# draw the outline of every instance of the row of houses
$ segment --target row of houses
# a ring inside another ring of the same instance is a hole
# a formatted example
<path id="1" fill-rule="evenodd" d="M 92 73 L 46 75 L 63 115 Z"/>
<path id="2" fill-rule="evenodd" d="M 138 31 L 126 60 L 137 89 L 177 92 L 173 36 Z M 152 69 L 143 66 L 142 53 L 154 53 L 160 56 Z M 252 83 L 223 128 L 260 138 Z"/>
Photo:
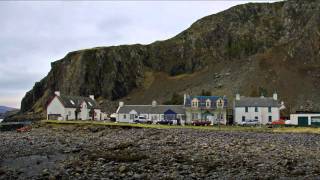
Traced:
<path id="1" fill-rule="evenodd" d="M 226 96 L 193 96 L 185 94 L 182 105 L 161 105 L 154 101 L 148 105 L 128 105 L 123 102 L 119 102 L 119 106 L 114 114 L 114 117 L 117 122 L 125 122 L 132 123 L 136 120 L 142 118 L 151 122 L 152 123 L 156 123 L 160 121 L 174 121 L 175 123 L 186 124 L 191 124 L 198 121 L 206 121 L 212 124 L 267 124 L 280 120 L 280 111 L 285 109 L 284 103 L 279 101 L 277 93 L 274 93 L 272 97 L 244 97 L 237 93 L 232 103 L 229 102 Z M 47 106 L 47 119 L 66 120 L 103 120 L 107 119 L 107 114 L 102 112 L 98 104 L 95 100 L 93 95 L 86 97 L 61 95 L 59 91 L 56 91 L 54 96 L 49 102 Z M 298 112 L 290 115 L 290 123 L 296 125 L 320 125 L 320 113 L 312 112 L 306 113 L 302 112 Z"/>
<path id="2" fill-rule="evenodd" d="M 180 121 L 183 124 L 191 124 L 196 121 L 209 121 L 213 124 L 226 124 L 230 123 L 239 124 L 255 123 L 260 124 L 267 124 L 280 119 L 280 110 L 285 109 L 283 102 L 279 104 L 278 98 L 275 92 L 272 97 L 244 97 L 237 94 L 234 101 L 231 105 L 233 108 L 231 115 L 232 119 L 228 118 L 230 114 L 228 110 L 230 107 L 228 100 L 225 96 L 196 96 L 184 95 L 183 105 L 159 105 L 154 101 L 149 105 L 126 105 L 122 102 L 119 103 L 119 106 L 115 114 L 117 122 L 133 122 L 136 118 L 141 116 L 152 121 L 154 123 L 158 121 L 175 119 Z"/>

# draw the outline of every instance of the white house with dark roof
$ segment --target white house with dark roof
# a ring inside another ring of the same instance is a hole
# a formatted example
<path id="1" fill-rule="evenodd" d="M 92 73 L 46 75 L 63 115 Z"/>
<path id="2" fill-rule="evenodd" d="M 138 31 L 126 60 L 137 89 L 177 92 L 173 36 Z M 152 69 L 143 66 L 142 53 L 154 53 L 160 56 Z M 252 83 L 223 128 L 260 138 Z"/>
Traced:
<path id="1" fill-rule="evenodd" d="M 283 102 L 279 103 L 277 93 L 273 93 L 273 97 L 263 97 L 265 96 L 257 97 L 244 97 L 239 95 L 241 94 L 236 94 L 236 97 L 234 101 L 234 120 L 235 124 L 267 124 L 280 119 L 280 110 L 285 108 Z"/>
<path id="2" fill-rule="evenodd" d="M 185 111 L 183 105 L 158 105 L 156 101 L 153 101 L 152 104 L 148 105 L 125 105 L 124 102 L 119 102 L 119 106 L 115 114 L 117 123 L 118 122 L 126 122 L 133 123 L 137 118 L 142 116 L 149 120 L 150 120 L 154 123 L 161 120 L 178 120 L 178 118 L 183 125 L 185 118 Z"/>
<path id="3" fill-rule="evenodd" d="M 60 94 L 60 92 L 56 91 L 54 96 L 49 102 L 47 106 L 47 119 L 50 120 L 100 120 L 102 119 L 102 115 L 101 110 L 95 100 L 93 95 L 88 96 L 90 97 L 72 96 L 68 96 Z"/>

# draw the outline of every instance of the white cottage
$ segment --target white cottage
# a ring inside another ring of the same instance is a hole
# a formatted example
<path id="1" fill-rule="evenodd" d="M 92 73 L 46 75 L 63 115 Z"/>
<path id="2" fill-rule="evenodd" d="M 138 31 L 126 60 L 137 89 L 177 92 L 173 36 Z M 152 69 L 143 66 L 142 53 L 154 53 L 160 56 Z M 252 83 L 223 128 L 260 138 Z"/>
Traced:
<path id="1" fill-rule="evenodd" d="M 70 96 L 63 95 L 58 91 L 56 91 L 54 96 L 48 104 L 47 107 L 47 119 L 50 120 L 102 120 L 102 115 L 101 110 L 94 99 L 93 95 L 88 96 L 90 97 Z"/>
<path id="2" fill-rule="evenodd" d="M 277 93 L 273 93 L 273 97 L 263 97 L 265 96 L 257 97 L 240 97 L 240 94 L 236 94 L 236 97 L 234 103 L 234 120 L 235 124 L 267 124 L 280 119 L 280 110 L 284 108 L 283 102 L 280 104 L 278 101 Z"/>
<path id="3" fill-rule="evenodd" d="M 150 120 L 154 123 L 161 120 L 180 120 L 181 123 L 184 124 L 185 117 L 185 113 L 183 105 L 158 105 L 156 101 L 153 101 L 151 105 L 125 105 L 124 102 L 119 102 L 119 106 L 115 114 L 117 123 L 118 122 L 127 122 L 132 123 L 139 117 L 143 117 L 146 119 Z"/>

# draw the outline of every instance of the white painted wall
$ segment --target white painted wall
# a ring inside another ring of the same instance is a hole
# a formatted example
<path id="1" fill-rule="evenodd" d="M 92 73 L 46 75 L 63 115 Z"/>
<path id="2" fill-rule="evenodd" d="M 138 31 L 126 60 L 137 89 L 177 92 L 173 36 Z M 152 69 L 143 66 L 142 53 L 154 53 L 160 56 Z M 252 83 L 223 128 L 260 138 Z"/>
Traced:
<path id="1" fill-rule="evenodd" d="M 269 119 L 269 116 L 272 116 L 272 121 L 275 121 L 280 119 L 280 111 L 278 107 L 273 107 L 271 108 L 271 112 L 268 112 L 268 107 L 258 107 L 258 112 L 255 112 L 255 107 L 248 107 L 248 112 L 245 112 L 245 107 L 235 107 L 234 110 L 234 122 L 237 124 L 243 124 L 242 120 L 242 116 L 245 116 L 246 120 L 254 120 L 257 115 L 259 123 L 263 124 L 267 124 Z"/>
<path id="2" fill-rule="evenodd" d="M 308 117 L 308 125 L 311 125 L 311 118 L 314 117 L 318 117 L 320 116 L 320 112 L 319 114 L 311 114 L 305 113 L 307 114 L 290 114 L 290 124 L 297 125 L 298 125 L 298 117 Z"/>
<path id="3" fill-rule="evenodd" d="M 130 119 L 130 114 L 117 113 L 116 121 L 119 122 L 133 123 L 134 119 Z"/>
<path id="4" fill-rule="evenodd" d="M 201 119 L 201 111 L 199 110 L 193 110 L 189 108 L 189 109 L 186 110 L 186 123 L 191 124 L 193 120 L 197 120 Z M 219 122 L 222 124 L 226 124 L 227 120 L 226 121 L 227 116 L 227 112 L 226 109 L 224 109 L 221 111 L 222 115 L 222 120 Z M 219 111 L 220 110 L 214 110 L 213 113 L 214 115 L 210 117 L 209 116 L 209 120 L 212 120 L 212 122 L 216 122 L 218 117 Z M 192 119 L 192 114 L 195 114 L 195 119 Z M 204 111 L 203 112 L 204 114 Z"/>
<path id="5" fill-rule="evenodd" d="M 102 114 L 100 109 L 94 109 L 95 113 L 94 119 L 100 121 L 98 120 L 103 120 L 103 114 Z"/>
<path id="6" fill-rule="evenodd" d="M 80 116 L 82 120 L 90 120 L 89 113 L 89 111 L 91 110 L 87 109 L 87 105 L 85 101 L 84 103 L 83 101 L 81 110 L 80 115 Z"/>
<path id="7" fill-rule="evenodd" d="M 63 117 L 62 118 L 61 120 L 65 120 L 67 114 L 65 113 L 65 109 L 63 105 L 58 98 L 59 97 L 54 97 L 53 99 L 47 107 L 47 118 L 48 120 L 48 115 L 51 114 L 59 114 Z"/>
<path id="8" fill-rule="evenodd" d="M 77 109 L 73 108 L 65 108 L 65 114 L 68 115 L 68 120 L 74 120 L 75 118 L 75 110 Z"/>
<path id="9" fill-rule="evenodd" d="M 138 118 L 130 119 L 130 114 L 132 114 L 138 116 L 142 116 L 147 117 L 145 118 L 153 121 L 153 123 L 155 123 L 160 120 L 163 120 L 164 118 L 164 114 L 138 114 L 134 111 L 135 112 L 131 111 L 129 112 L 131 113 L 122 114 L 124 113 L 116 113 L 116 121 L 119 122 L 133 123 L 135 119 L 137 119 Z M 184 115 L 185 114 L 177 114 L 177 117 L 181 119 Z M 183 118 L 181 122 L 183 121 L 184 124 L 184 120 Z M 152 119 L 153 118 L 155 119 Z"/>

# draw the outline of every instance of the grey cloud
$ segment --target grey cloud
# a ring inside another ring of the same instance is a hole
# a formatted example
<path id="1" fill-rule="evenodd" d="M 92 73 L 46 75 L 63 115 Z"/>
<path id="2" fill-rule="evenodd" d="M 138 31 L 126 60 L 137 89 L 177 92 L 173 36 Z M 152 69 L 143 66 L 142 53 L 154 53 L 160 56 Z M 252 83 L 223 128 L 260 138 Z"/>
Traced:
<path id="1" fill-rule="evenodd" d="M 215 13 L 240 3 L 245 3 L 245 1 L 226 1 L 184 2 L 180 1 L 168 2 L 159 1 L 153 2 L 142 1 L 136 2 L 128 1 L 114 2 L 116 1 L 80 2 L 53 2 L 45 1 L 25 2 L 21 1 L 11 2 L 0 2 L 0 105 L 10 105 L 15 104 L 15 107 L 19 107 L 21 98 L 26 91 L 30 90 L 34 83 L 44 77 L 50 69 L 50 63 L 63 57 L 70 51 L 92 47 L 139 43 L 143 44 L 147 44 L 157 40 L 163 40 L 173 36 L 190 26 L 196 20 L 204 16 Z"/>

